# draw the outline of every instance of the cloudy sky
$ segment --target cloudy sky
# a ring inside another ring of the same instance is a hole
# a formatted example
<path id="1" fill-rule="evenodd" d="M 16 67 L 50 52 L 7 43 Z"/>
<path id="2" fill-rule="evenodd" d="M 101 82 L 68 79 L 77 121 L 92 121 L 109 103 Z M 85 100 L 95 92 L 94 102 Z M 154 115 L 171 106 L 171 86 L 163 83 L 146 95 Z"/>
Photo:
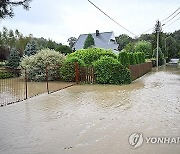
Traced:
<path id="1" fill-rule="evenodd" d="M 81 34 L 88 33 L 93 33 L 97 29 L 101 32 L 114 31 L 115 35 L 117 36 L 121 34 L 127 34 L 132 37 L 135 37 L 113 22 L 86 0 L 34 0 L 30 3 L 31 9 L 28 11 L 26 11 L 21 7 L 14 8 L 15 16 L 12 20 L 7 18 L 0 21 L 0 30 L 2 30 L 3 26 L 13 30 L 17 29 L 25 35 L 33 34 L 33 36 L 38 37 L 50 38 L 51 39 L 64 44 L 67 44 L 67 39 L 72 36 L 77 37 Z M 141 34 L 154 26 L 157 19 L 161 21 L 166 18 L 176 10 L 180 7 L 180 0 L 90 0 L 99 7 L 105 12 L 119 23 L 132 32 L 137 35 Z M 180 29 L 180 20 L 176 20 L 180 17 L 180 13 L 172 20 L 166 24 L 163 28 L 163 32 L 173 32 Z"/>

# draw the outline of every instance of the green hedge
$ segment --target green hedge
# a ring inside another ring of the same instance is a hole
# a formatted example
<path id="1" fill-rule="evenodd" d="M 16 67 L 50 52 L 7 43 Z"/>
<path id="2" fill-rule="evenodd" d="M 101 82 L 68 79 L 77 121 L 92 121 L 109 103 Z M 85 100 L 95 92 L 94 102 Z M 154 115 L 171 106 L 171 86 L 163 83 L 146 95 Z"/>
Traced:
<path id="1" fill-rule="evenodd" d="M 60 75 L 61 77 L 64 81 L 73 82 L 75 81 L 75 62 L 79 63 L 78 64 L 78 65 L 83 66 L 85 65 L 84 61 L 76 57 L 71 57 L 67 58 L 62 66 L 61 68 L 60 66 Z"/>
<path id="2" fill-rule="evenodd" d="M 119 54 L 118 59 L 123 66 L 128 67 L 129 65 L 133 65 L 143 63 L 145 63 L 145 54 L 142 52 L 136 52 L 132 53 L 134 52 L 129 53 L 125 51 L 121 51 Z"/>
<path id="3" fill-rule="evenodd" d="M 130 66 L 131 65 L 135 65 L 136 63 L 135 54 L 133 53 L 128 53 L 129 59 Z"/>
<path id="4" fill-rule="evenodd" d="M 9 72 L 5 72 L 3 71 L 1 72 L 0 73 L 0 79 L 3 79 L 10 78 L 14 77 L 13 73 Z"/>
<path id="5" fill-rule="evenodd" d="M 123 65 L 126 67 L 128 67 L 130 63 L 129 61 L 129 57 L 127 52 L 125 51 L 121 51 L 119 54 L 118 59 L 121 63 Z"/>
<path id="6" fill-rule="evenodd" d="M 131 83 L 131 78 L 130 71 L 121 64 L 118 60 L 111 57 L 105 56 L 101 58 L 93 64 L 95 68 L 96 79 L 97 83 L 104 84 L 127 84 Z"/>
<path id="7" fill-rule="evenodd" d="M 137 57 L 138 61 L 138 64 L 146 62 L 145 61 L 145 56 L 143 52 L 136 52 Z"/>
<path id="8" fill-rule="evenodd" d="M 117 58 L 116 54 L 115 54 L 110 50 L 103 49 L 99 48 L 87 48 L 89 49 L 85 49 L 77 50 L 77 51 L 72 53 L 68 55 L 67 54 L 67 58 L 73 57 L 77 57 L 79 59 L 83 60 L 86 65 L 92 65 L 93 63 L 94 62 L 101 58 L 103 56 L 107 56 L 112 57 L 116 59 Z"/>

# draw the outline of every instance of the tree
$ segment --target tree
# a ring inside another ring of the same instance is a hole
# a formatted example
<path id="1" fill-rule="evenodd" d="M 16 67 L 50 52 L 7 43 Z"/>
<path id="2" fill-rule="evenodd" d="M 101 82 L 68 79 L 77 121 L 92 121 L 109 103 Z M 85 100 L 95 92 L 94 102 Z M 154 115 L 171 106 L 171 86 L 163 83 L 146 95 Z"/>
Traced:
<path id="1" fill-rule="evenodd" d="M 152 59 L 152 46 L 150 42 L 146 41 L 138 41 L 135 45 L 135 52 L 143 52 L 145 55 L 145 57 L 150 59 L 151 57 Z"/>
<path id="2" fill-rule="evenodd" d="M 14 48 L 12 48 L 10 52 L 10 56 L 9 57 L 6 65 L 9 67 L 13 68 L 17 68 L 19 65 L 20 61 L 20 57 L 18 51 Z"/>
<path id="3" fill-rule="evenodd" d="M 118 49 L 120 51 L 128 44 L 133 41 L 133 39 L 127 35 L 125 34 L 121 34 L 123 35 L 119 35 L 119 37 L 116 37 L 116 42 L 119 44 Z"/>
<path id="4" fill-rule="evenodd" d="M 176 40 L 176 45 L 178 52 L 178 56 L 180 59 L 180 30 L 176 31 L 172 34 L 174 39 Z"/>
<path id="5" fill-rule="evenodd" d="M 134 52 L 134 48 L 135 44 L 134 42 L 131 42 L 127 44 L 126 45 L 123 50 L 127 52 Z"/>
<path id="6" fill-rule="evenodd" d="M 153 34 L 142 34 L 138 39 L 138 41 L 144 41 L 142 40 L 150 42 L 152 46 L 152 49 L 156 48 L 156 44 L 157 46 L 156 42 L 157 44 L 156 38 L 157 40 L 156 33 L 151 33 Z"/>
<path id="7" fill-rule="evenodd" d="M 10 52 L 9 49 L 2 46 L 0 46 L 0 61 L 7 60 L 10 53 L 8 52 Z"/>
<path id="8" fill-rule="evenodd" d="M 82 48 L 86 49 L 90 47 L 95 45 L 94 40 L 94 39 L 91 34 L 88 34 L 88 35 L 84 43 L 84 47 Z"/>
<path id="9" fill-rule="evenodd" d="M 70 37 L 67 42 L 69 42 L 70 49 L 71 48 L 72 48 L 76 42 L 77 40 L 78 39 L 74 37 Z"/>
<path id="10" fill-rule="evenodd" d="M 178 53 L 176 41 L 172 36 L 170 36 L 166 38 L 166 51 L 168 56 L 168 60 L 170 60 L 172 58 L 177 58 L 178 57 Z"/>
<path id="11" fill-rule="evenodd" d="M 23 0 L 19 1 L 7 0 L 1 0 L 0 3 L 0 19 L 3 19 L 7 17 L 11 17 L 12 18 L 14 16 L 13 7 L 19 6 L 23 6 L 24 8 L 24 9 L 28 10 L 29 8 L 29 2 L 32 0 Z"/>
<path id="12" fill-rule="evenodd" d="M 72 50 L 69 46 L 65 45 L 60 45 L 55 49 L 61 53 L 64 53 L 66 55 L 73 52 L 72 51 Z"/>
<path id="13" fill-rule="evenodd" d="M 9 30 L 8 39 L 8 44 L 10 48 L 11 48 L 15 47 L 15 43 L 16 41 L 13 30 Z"/>
<path id="14" fill-rule="evenodd" d="M 53 41 L 50 39 L 47 41 L 46 48 L 53 49 L 55 50 L 57 46 L 57 43 Z"/>
<path id="15" fill-rule="evenodd" d="M 36 54 L 37 51 L 35 42 L 33 41 L 32 41 L 27 44 L 25 49 L 24 52 L 25 55 L 30 56 Z"/>
<path id="16" fill-rule="evenodd" d="M 20 37 L 16 40 L 16 48 L 19 52 L 21 57 L 22 56 L 23 56 L 25 48 L 26 48 L 26 46 L 30 40 L 30 38 L 28 37 L 24 37 L 21 33 Z"/>

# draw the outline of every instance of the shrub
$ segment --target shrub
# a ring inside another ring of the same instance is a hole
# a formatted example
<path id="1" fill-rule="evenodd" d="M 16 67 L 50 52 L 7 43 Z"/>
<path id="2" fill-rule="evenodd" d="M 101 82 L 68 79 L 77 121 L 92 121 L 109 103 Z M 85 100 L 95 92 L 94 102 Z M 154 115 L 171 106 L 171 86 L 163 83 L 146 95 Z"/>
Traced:
<path id="1" fill-rule="evenodd" d="M 21 64 L 21 65 L 23 68 L 27 68 L 28 72 L 28 79 L 36 81 L 42 81 L 46 79 L 46 69 L 45 69 L 47 65 L 62 65 L 64 61 L 65 57 L 64 55 L 59 53 L 54 50 L 48 49 L 43 49 L 39 51 L 38 52 L 38 53 L 29 57 L 27 56 L 23 57 Z M 53 72 L 50 73 L 53 75 Z"/>
<path id="2" fill-rule="evenodd" d="M 79 50 L 68 55 L 67 56 L 68 58 L 73 57 L 77 57 L 79 59 L 83 60 L 86 65 L 92 65 L 93 63 L 94 62 L 101 58 L 103 56 L 107 56 L 115 58 L 117 58 L 116 54 L 115 54 L 110 50 L 103 49 L 99 48 L 87 48 L 89 49 L 85 49 Z"/>
<path id="3" fill-rule="evenodd" d="M 141 55 L 142 63 L 145 63 L 146 61 L 145 57 L 145 53 L 143 52 L 141 52 Z"/>
<path id="4" fill-rule="evenodd" d="M 130 63 L 129 60 L 129 58 L 128 53 L 122 50 L 119 54 L 118 59 L 123 66 L 128 67 Z"/>
<path id="5" fill-rule="evenodd" d="M 136 52 L 139 62 L 139 64 L 141 64 L 143 60 L 142 61 L 142 57 L 141 52 Z"/>
<path id="6" fill-rule="evenodd" d="M 75 62 L 77 62 L 79 66 L 84 66 L 85 64 L 83 60 L 79 59 L 76 57 L 69 57 L 71 58 L 67 58 L 64 63 L 60 69 L 60 73 L 63 80 L 66 81 L 75 81 Z"/>
<path id="7" fill-rule="evenodd" d="M 9 72 L 5 72 L 3 71 L 1 72 L 0 73 L 0 79 L 3 79 L 10 78 L 14 77 L 13 73 Z"/>
<path id="8" fill-rule="evenodd" d="M 88 35 L 84 43 L 84 47 L 82 48 L 86 49 L 95 45 L 94 40 L 94 39 L 91 34 L 88 34 Z"/>
<path id="9" fill-rule="evenodd" d="M 6 67 L 7 66 L 13 68 L 17 68 L 19 66 L 20 60 L 20 56 L 18 52 L 15 48 L 12 48 L 10 52 L 10 55 L 7 61 Z"/>
<path id="10" fill-rule="evenodd" d="M 130 65 L 135 65 L 136 63 L 135 54 L 133 53 L 128 53 Z"/>
<path id="11" fill-rule="evenodd" d="M 96 79 L 97 83 L 104 84 L 127 84 L 131 83 L 131 78 L 129 70 L 122 65 L 121 64 L 118 60 L 111 57 L 105 56 L 103 57 L 102 57 L 97 61 L 93 64 L 95 68 Z"/>
<path id="12" fill-rule="evenodd" d="M 137 52 L 135 52 L 134 55 L 136 62 L 136 64 L 140 64 L 140 62 L 139 57 Z"/>

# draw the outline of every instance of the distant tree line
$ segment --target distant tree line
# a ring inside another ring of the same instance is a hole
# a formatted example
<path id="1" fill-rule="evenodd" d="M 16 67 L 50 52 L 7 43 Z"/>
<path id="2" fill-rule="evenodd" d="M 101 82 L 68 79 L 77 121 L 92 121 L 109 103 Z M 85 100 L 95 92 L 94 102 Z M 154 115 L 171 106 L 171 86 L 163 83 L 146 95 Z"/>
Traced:
<path id="1" fill-rule="evenodd" d="M 129 52 L 138 52 L 138 51 L 142 52 L 143 49 L 146 53 L 146 58 L 151 58 L 155 57 L 156 45 L 156 33 L 151 33 L 153 34 L 144 34 L 139 37 L 135 39 L 134 39 L 129 36 L 125 34 L 119 35 L 120 36 L 116 37 L 116 40 L 119 45 L 119 51 L 123 50 Z M 168 61 L 172 58 L 180 58 L 180 30 L 179 30 L 172 33 L 165 33 L 161 32 L 160 35 L 160 40 L 159 44 L 161 55 L 163 55 L 166 60 Z"/>
<path id="2" fill-rule="evenodd" d="M 61 44 L 63 43 L 58 43 L 49 39 L 48 40 L 42 37 L 40 38 L 33 37 L 31 34 L 29 36 L 25 36 L 17 30 L 14 31 L 10 29 L 9 31 L 6 27 L 3 27 L 2 31 L 0 31 L 0 61 L 7 60 L 9 57 L 11 50 L 14 54 L 15 49 L 16 50 L 18 55 L 21 57 L 24 55 L 31 55 L 35 54 L 37 50 L 40 50 L 44 48 L 54 49 L 55 50 L 66 55 L 67 54 L 72 52 L 71 48 L 69 46 L 63 45 Z"/>

